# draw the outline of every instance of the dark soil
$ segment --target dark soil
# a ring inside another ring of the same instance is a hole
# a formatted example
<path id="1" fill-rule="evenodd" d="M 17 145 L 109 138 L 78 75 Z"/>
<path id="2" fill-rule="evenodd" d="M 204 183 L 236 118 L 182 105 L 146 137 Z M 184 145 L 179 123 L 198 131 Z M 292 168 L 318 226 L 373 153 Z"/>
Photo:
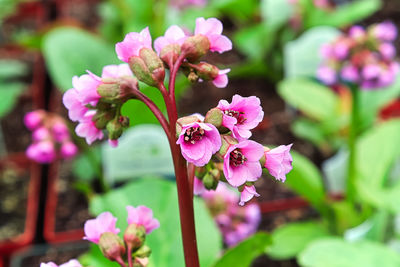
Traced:
<path id="1" fill-rule="evenodd" d="M 0 241 L 10 239 L 24 232 L 25 224 L 27 201 L 27 197 L 30 178 L 29 172 L 25 169 L 25 170 L 12 165 L 9 165 L 0 170 Z"/>
<path id="2" fill-rule="evenodd" d="M 31 267 L 39 266 L 41 262 L 46 262 L 46 263 L 51 261 L 57 264 L 60 264 L 68 262 L 71 259 L 77 258 L 84 253 L 89 249 L 89 243 L 84 241 L 76 243 L 66 244 L 62 246 L 41 247 L 38 251 L 33 251 L 32 255 L 28 255 L 23 258 L 20 264 L 13 263 L 12 267 Z"/>
<path id="3" fill-rule="evenodd" d="M 55 231 L 58 232 L 69 230 L 83 229 L 85 221 L 91 218 L 88 212 L 88 203 L 87 199 L 84 194 L 78 191 L 74 187 L 75 177 L 71 174 L 72 167 L 72 163 L 69 161 L 60 162 L 59 178 L 57 182 L 56 187 L 58 194 L 58 199 L 56 211 L 56 216 Z"/>

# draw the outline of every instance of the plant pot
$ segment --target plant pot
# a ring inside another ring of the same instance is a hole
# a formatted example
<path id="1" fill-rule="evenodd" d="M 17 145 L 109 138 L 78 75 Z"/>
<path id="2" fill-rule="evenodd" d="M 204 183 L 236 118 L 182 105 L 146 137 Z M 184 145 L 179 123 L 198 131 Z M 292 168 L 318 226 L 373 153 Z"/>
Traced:
<path id="1" fill-rule="evenodd" d="M 44 238 L 50 243 L 57 243 L 74 241 L 82 239 L 84 235 L 83 228 L 85 221 L 90 218 L 88 211 L 88 202 L 86 196 L 82 193 L 76 190 L 73 186 L 75 179 L 71 172 L 72 162 L 68 161 L 61 161 L 53 164 L 49 167 L 47 197 L 45 209 Z"/>
<path id="2" fill-rule="evenodd" d="M 38 205 L 39 191 L 39 186 L 41 175 L 41 170 L 40 166 L 29 161 L 24 154 L 16 154 L 0 161 L 0 170 L 1 174 L 0 181 L 1 185 L 0 190 L 3 191 L 0 195 L 1 211 L 1 227 L 4 237 L 0 242 L 0 255 L 7 255 L 15 250 L 31 243 L 35 235 Z M 17 194 L 24 192 L 26 194 Z"/>
<path id="3" fill-rule="evenodd" d="M 86 252 L 89 248 L 89 242 L 82 241 L 80 242 L 71 243 L 56 245 L 37 245 L 21 250 L 14 254 L 12 258 L 10 263 L 10 267 L 25 267 L 30 266 L 34 267 L 39 266 L 41 262 L 47 262 L 52 261 L 57 264 L 61 264 L 66 262 L 71 259 L 77 258 L 82 254 Z"/>

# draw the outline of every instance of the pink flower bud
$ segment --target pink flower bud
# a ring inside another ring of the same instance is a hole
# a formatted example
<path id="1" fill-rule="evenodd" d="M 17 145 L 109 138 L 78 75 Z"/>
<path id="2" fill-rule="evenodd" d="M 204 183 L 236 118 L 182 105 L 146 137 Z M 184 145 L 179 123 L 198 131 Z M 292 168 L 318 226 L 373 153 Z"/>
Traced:
<path id="1" fill-rule="evenodd" d="M 206 123 L 193 122 L 182 126 L 182 130 L 180 134 L 176 143 L 180 145 L 183 157 L 189 162 L 190 162 L 197 166 L 203 166 L 209 162 L 212 155 L 216 153 L 221 147 L 221 138 L 218 131 L 214 125 Z"/>
<path id="2" fill-rule="evenodd" d="M 118 140 L 116 140 L 108 139 L 108 142 L 110 146 L 114 148 L 118 146 Z"/>
<path id="3" fill-rule="evenodd" d="M 116 228 L 116 224 L 117 218 L 116 218 L 109 212 L 103 212 L 95 219 L 87 220 L 84 226 L 85 237 L 82 239 L 88 240 L 94 243 L 98 244 L 100 238 L 103 233 L 109 233 L 118 234 L 120 231 L 120 229 Z"/>
<path id="4" fill-rule="evenodd" d="M 394 41 L 397 37 L 397 29 L 395 25 L 391 22 L 390 21 L 386 21 L 381 23 L 380 23 L 373 26 L 371 30 L 373 35 L 379 40 L 384 41 Z"/>
<path id="5" fill-rule="evenodd" d="M 42 141 L 47 139 L 51 139 L 51 137 L 50 133 L 47 128 L 43 127 L 39 127 L 41 128 L 37 128 L 33 131 L 32 136 L 33 140 L 36 142 Z"/>
<path id="6" fill-rule="evenodd" d="M 246 185 L 241 193 L 239 205 L 243 206 L 245 202 L 247 202 L 251 200 L 254 196 L 258 197 L 261 196 L 257 193 L 254 185 L 250 186 L 248 186 Z"/>
<path id="7" fill-rule="evenodd" d="M 348 66 L 344 66 L 341 71 L 341 78 L 346 81 L 353 82 L 357 82 L 359 79 L 359 74 L 357 68 L 352 65 L 346 65 Z"/>
<path id="8" fill-rule="evenodd" d="M 121 262 L 122 260 L 123 255 L 125 254 L 126 250 L 125 246 L 122 240 L 117 234 L 110 232 L 105 232 L 101 234 L 98 244 L 100 249 L 104 256 L 112 261 L 116 261 Z"/>
<path id="9" fill-rule="evenodd" d="M 44 117 L 44 111 L 40 110 L 37 110 L 29 112 L 24 116 L 24 123 L 27 128 L 32 131 L 40 126 Z"/>
<path id="10" fill-rule="evenodd" d="M 393 44 L 391 43 L 381 43 L 379 47 L 379 51 L 383 57 L 384 59 L 389 60 L 393 59 L 396 55 L 396 50 Z"/>
<path id="11" fill-rule="evenodd" d="M 336 75 L 336 71 L 328 66 L 323 65 L 319 67 L 317 71 L 317 78 L 323 82 L 325 84 L 330 85 L 334 84 L 337 80 Z"/>
<path id="12" fill-rule="evenodd" d="M 34 143 L 29 146 L 26 151 L 26 153 L 27 157 L 39 163 L 46 164 L 53 162 L 56 158 L 56 154 L 53 142 L 49 141 L 42 141 L 40 142 Z"/>
<path id="13" fill-rule="evenodd" d="M 152 49 L 151 44 L 152 41 L 148 27 L 147 27 L 140 32 L 141 33 L 133 32 L 127 34 L 122 42 L 117 43 L 115 48 L 119 59 L 125 62 L 129 63 L 131 57 L 135 56 L 139 56 L 139 53 L 142 48 Z"/>
<path id="14" fill-rule="evenodd" d="M 222 23 L 218 19 L 214 18 L 210 18 L 206 20 L 201 17 L 196 19 L 195 35 L 199 35 L 199 34 L 203 35 L 207 37 L 210 43 L 210 51 L 214 52 L 215 51 L 221 53 L 232 49 L 232 43 L 226 36 L 222 35 L 223 27 Z"/>
<path id="15" fill-rule="evenodd" d="M 128 250 L 132 250 L 134 251 L 141 247 L 144 244 L 146 236 L 146 230 L 143 225 L 137 225 L 133 223 L 129 224 L 125 231 L 124 236 L 124 240 L 127 245 Z"/>
<path id="16" fill-rule="evenodd" d="M 263 119 L 264 113 L 260 104 L 260 99 L 254 96 L 247 97 L 243 97 L 239 95 L 234 95 L 230 104 L 225 100 L 220 100 L 217 107 L 224 113 L 223 120 L 223 126 L 231 130 L 234 137 L 238 139 L 245 139 L 250 138 L 251 134 L 250 130 L 255 128 Z"/>
<path id="17" fill-rule="evenodd" d="M 366 33 L 365 29 L 361 26 L 355 25 L 356 26 L 352 26 L 349 31 L 349 36 L 353 39 L 360 40 L 366 37 Z"/>
<path id="18" fill-rule="evenodd" d="M 232 145 L 228 148 L 227 152 L 224 157 L 223 172 L 227 180 L 232 186 L 237 187 L 243 184 L 248 181 L 252 182 L 257 180 L 262 174 L 262 169 L 259 161 L 263 155 L 264 151 L 263 146 L 258 143 L 254 141 L 248 140 L 244 140 L 236 144 Z"/>
<path id="19" fill-rule="evenodd" d="M 142 226 L 146 229 L 146 234 L 150 234 L 153 230 L 159 227 L 160 225 L 159 221 L 157 219 L 153 218 L 153 214 L 152 210 L 145 206 L 139 206 L 136 208 L 132 206 L 127 206 L 126 208 L 128 212 L 128 216 L 127 220 L 128 224 L 134 224 L 138 226 Z"/>
<path id="20" fill-rule="evenodd" d="M 65 159 L 69 159 L 72 158 L 78 153 L 78 149 L 76 145 L 70 141 L 67 141 L 61 145 L 60 154 L 61 152 L 61 157 Z"/>
<path id="21" fill-rule="evenodd" d="M 57 121 L 51 127 L 54 138 L 57 142 L 63 142 L 68 139 L 69 139 L 70 135 L 69 134 L 69 130 L 68 128 L 63 121 Z"/>
<path id="22" fill-rule="evenodd" d="M 292 144 L 288 145 L 282 145 L 278 147 L 264 152 L 266 161 L 264 167 L 268 169 L 269 173 L 277 179 L 283 182 L 286 180 L 286 174 L 290 172 L 293 168 L 292 163 L 293 160 L 290 151 Z"/>

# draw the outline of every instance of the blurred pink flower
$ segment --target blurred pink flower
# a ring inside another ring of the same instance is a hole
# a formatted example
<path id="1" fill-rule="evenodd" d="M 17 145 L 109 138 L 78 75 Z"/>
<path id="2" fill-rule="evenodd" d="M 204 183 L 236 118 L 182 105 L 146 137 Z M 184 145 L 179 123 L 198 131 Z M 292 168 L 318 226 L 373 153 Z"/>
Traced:
<path id="1" fill-rule="evenodd" d="M 204 186 L 203 182 L 195 176 L 194 178 L 193 185 L 193 189 L 194 195 L 199 195 L 203 194 L 206 190 L 206 188 Z"/>
<path id="2" fill-rule="evenodd" d="M 336 76 L 336 71 L 330 67 L 329 67 L 325 65 L 322 65 L 318 67 L 317 74 L 317 78 L 327 85 L 331 85 L 335 83 L 337 81 Z"/>
<path id="3" fill-rule="evenodd" d="M 210 43 L 210 51 L 214 52 L 216 51 L 220 53 L 228 51 L 232 49 L 232 42 L 226 36 L 222 35 L 223 27 L 222 23 L 218 19 L 214 18 L 210 18 L 206 20 L 202 17 L 196 19 L 195 35 L 201 34 L 207 37 Z"/>
<path id="4" fill-rule="evenodd" d="M 128 64 L 119 64 L 117 65 L 108 65 L 103 67 L 101 78 L 118 78 L 126 76 L 133 76 L 133 74 Z"/>
<path id="5" fill-rule="evenodd" d="M 152 49 L 151 44 L 152 46 L 152 40 L 148 26 L 139 33 L 135 32 L 128 33 L 125 37 L 123 41 L 116 44 L 115 48 L 118 58 L 123 61 L 128 63 L 130 58 L 134 56 L 139 56 L 139 53 L 142 48 L 147 48 Z"/>
<path id="6" fill-rule="evenodd" d="M 290 151 L 292 144 L 288 145 L 282 145 L 268 151 L 265 151 L 265 155 L 266 161 L 264 166 L 268 169 L 269 173 L 277 179 L 283 182 L 286 180 L 286 174 L 290 172 L 293 168 L 292 163 L 293 160 Z"/>
<path id="7" fill-rule="evenodd" d="M 146 229 L 147 234 L 151 233 L 154 229 L 157 229 L 160 225 L 159 221 L 157 219 L 153 218 L 153 213 L 151 209 L 145 206 L 139 206 L 135 208 L 135 207 L 131 206 L 127 206 L 126 208 L 128 212 L 128 216 L 127 220 L 128 224 L 132 224 L 141 225 Z"/>
<path id="8" fill-rule="evenodd" d="M 53 162 L 56 158 L 56 153 L 54 145 L 52 141 L 48 141 L 44 140 L 46 141 L 42 141 L 31 144 L 27 149 L 26 152 L 27 157 L 37 162 L 45 164 Z"/>
<path id="9" fill-rule="evenodd" d="M 28 112 L 24 117 L 24 123 L 27 128 L 32 131 L 33 130 L 40 126 L 43 119 L 43 111 L 41 110 L 36 110 L 34 111 Z"/>
<path id="10" fill-rule="evenodd" d="M 61 157 L 65 159 L 69 159 L 74 157 L 78 152 L 78 148 L 73 142 L 69 141 L 62 143 L 60 150 L 61 156 Z"/>
<path id="11" fill-rule="evenodd" d="M 116 234 L 120 233 L 120 229 L 116 228 L 116 224 L 117 218 L 116 218 L 109 212 L 103 212 L 95 219 L 87 220 L 84 226 L 85 237 L 82 239 L 88 240 L 94 243 L 98 244 L 101 235 L 106 232 L 110 232 Z"/>
<path id="12" fill-rule="evenodd" d="M 389 21 L 385 21 L 374 26 L 372 30 L 372 34 L 379 40 L 384 41 L 394 41 L 397 37 L 397 29 L 395 25 L 391 22 Z"/>

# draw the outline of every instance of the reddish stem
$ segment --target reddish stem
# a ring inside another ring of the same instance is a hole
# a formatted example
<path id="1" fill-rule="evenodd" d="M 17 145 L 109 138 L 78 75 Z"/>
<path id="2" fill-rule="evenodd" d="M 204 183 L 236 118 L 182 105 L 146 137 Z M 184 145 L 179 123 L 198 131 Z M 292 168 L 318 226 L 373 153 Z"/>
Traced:
<path id="1" fill-rule="evenodd" d="M 133 267 L 132 256 L 132 246 L 128 244 L 127 247 L 127 251 L 128 263 L 128 267 Z"/>

